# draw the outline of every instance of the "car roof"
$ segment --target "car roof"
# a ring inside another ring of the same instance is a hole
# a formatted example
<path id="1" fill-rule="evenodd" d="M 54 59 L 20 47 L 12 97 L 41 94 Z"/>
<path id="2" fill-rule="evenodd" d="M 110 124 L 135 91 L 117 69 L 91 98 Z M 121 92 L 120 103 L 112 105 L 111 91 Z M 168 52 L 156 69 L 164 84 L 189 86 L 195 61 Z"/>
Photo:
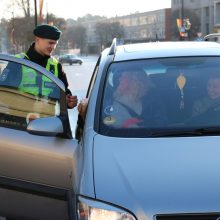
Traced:
<path id="1" fill-rule="evenodd" d="M 190 42 L 190 41 L 185 42 L 181 41 L 177 42 L 158 42 L 142 43 L 134 44 L 120 45 L 116 47 L 115 58 L 114 56 L 114 61 L 122 61 L 135 59 L 158 58 L 172 57 L 187 56 L 219 56 L 220 54 L 220 44 L 215 42 L 201 41 L 203 42 L 194 41 Z"/>

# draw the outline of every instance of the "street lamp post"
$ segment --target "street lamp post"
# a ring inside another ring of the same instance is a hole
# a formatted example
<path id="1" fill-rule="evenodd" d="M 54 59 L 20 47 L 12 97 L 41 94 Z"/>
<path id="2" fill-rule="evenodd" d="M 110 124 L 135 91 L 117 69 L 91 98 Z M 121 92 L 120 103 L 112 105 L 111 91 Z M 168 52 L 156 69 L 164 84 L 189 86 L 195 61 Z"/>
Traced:
<path id="1" fill-rule="evenodd" d="M 37 18 L 37 0 L 34 0 L 35 16 L 35 27 L 36 27 L 38 23 Z"/>
<path id="2" fill-rule="evenodd" d="M 14 32 L 15 28 L 14 14 L 14 10 L 13 9 L 12 16 L 12 37 L 11 35 L 12 39 L 13 49 L 13 54 L 17 53 L 16 52 L 15 36 Z"/>
<path id="3" fill-rule="evenodd" d="M 48 9 L 48 3 L 46 3 L 46 14 L 47 12 L 46 16 L 47 24 L 49 24 L 49 20 Z"/>
<path id="4" fill-rule="evenodd" d="M 181 0 L 181 15 L 182 25 L 183 27 L 184 14 L 184 0 Z"/>
<path id="5" fill-rule="evenodd" d="M 181 25 L 180 29 L 182 34 L 186 33 L 185 32 L 185 29 L 183 24 L 184 18 L 184 0 L 181 0 L 181 6 L 180 15 L 181 21 Z M 182 35 L 180 35 L 180 40 L 184 40 L 184 36 Z"/>

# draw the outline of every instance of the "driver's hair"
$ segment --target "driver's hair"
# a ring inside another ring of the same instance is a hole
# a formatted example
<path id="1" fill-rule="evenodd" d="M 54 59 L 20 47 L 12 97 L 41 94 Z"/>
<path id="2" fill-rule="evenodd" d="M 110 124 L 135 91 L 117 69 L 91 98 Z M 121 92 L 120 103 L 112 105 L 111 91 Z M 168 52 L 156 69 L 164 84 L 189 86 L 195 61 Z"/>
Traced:
<path id="1" fill-rule="evenodd" d="M 154 85 L 150 80 L 147 73 L 142 69 L 140 68 L 130 68 L 126 69 L 121 69 L 120 71 L 116 72 L 114 77 L 113 79 L 114 87 L 116 91 L 116 94 L 114 95 L 120 95 L 119 93 L 121 92 L 117 91 L 117 88 L 119 88 L 119 84 L 122 83 L 123 78 L 127 80 L 127 85 L 128 89 L 129 89 L 129 85 L 132 85 L 132 82 L 133 84 L 135 79 L 139 84 L 140 86 L 141 93 L 145 93 L 146 92 L 152 88 L 154 88 Z M 128 91 L 124 91 L 129 93 L 129 90 L 126 90 Z"/>

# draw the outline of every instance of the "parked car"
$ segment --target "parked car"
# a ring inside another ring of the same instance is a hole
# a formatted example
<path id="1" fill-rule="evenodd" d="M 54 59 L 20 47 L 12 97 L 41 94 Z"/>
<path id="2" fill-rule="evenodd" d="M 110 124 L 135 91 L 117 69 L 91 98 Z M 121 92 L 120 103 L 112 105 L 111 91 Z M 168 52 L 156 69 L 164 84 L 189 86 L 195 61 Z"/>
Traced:
<path id="1" fill-rule="evenodd" d="M 82 65 L 83 61 L 83 60 L 76 55 L 72 54 L 64 54 L 66 55 L 61 55 L 59 58 L 59 62 L 62 64 L 66 63 L 70 65 L 75 64 L 77 64 Z"/>
<path id="2" fill-rule="evenodd" d="M 95 220 L 99 219 L 124 220 L 166 220 L 219 219 L 220 215 L 220 181 L 219 174 L 220 134 L 219 99 L 214 99 L 214 91 L 210 92 L 211 84 L 207 85 L 212 75 L 217 79 L 220 74 L 220 44 L 213 42 L 158 42 L 116 46 L 116 40 L 114 40 L 111 47 L 104 50 L 98 60 L 91 79 L 87 94 L 88 101 L 87 112 L 83 125 L 77 127 L 76 138 L 72 137 L 65 100 L 64 85 L 48 71 L 29 61 L 8 56 L 0 55 L 0 59 L 6 67 L 1 69 L 0 80 L 0 199 L 0 216 L 15 219 L 59 219 Z M 54 90 L 47 97 L 23 92 L 11 82 L 7 84 L 8 64 L 12 64 L 18 67 L 24 65 L 54 83 Z M 193 114 L 194 106 L 204 100 L 208 100 L 200 114 Z"/>
<path id="3" fill-rule="evenodd" d="M 220 33 L 211 33 L 209 34 L 205 36 L 204 35 L 204 40 L 207 41 L 214 41 L 220 43 Z"/>

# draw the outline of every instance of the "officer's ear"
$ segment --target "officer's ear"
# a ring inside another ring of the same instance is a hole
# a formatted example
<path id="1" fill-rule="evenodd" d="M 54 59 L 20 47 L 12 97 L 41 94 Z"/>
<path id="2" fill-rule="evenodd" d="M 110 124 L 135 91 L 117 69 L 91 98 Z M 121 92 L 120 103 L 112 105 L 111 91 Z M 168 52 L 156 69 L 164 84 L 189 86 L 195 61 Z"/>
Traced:
<path id="1" fill-rule="evenodd" d="M 36 36 L 35 37 L 35 44 L 37 44 L 39 42 L 40 38 Z"/>

